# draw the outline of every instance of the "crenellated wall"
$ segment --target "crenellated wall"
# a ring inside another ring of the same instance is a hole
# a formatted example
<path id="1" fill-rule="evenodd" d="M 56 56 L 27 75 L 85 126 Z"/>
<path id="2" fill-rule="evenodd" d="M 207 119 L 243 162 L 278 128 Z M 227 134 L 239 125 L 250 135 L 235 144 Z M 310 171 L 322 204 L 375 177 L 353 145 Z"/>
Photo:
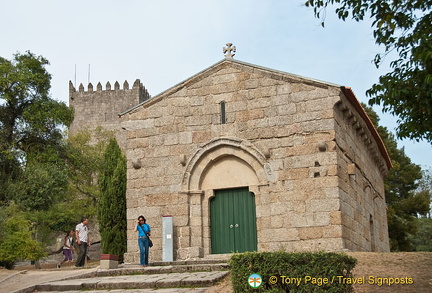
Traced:
<path id="1" fill-rule="evenodd" d="M 138 78 L 130 88 L 129 83 L 125 81 L 120 89 L 120 84 L 116 81 L 112 89 L 110 81 L 106 83 L 105 90 L 100 82 L 96 85 L 96 90 L 94 90 L 93 84 L 89 83 L 87 87 L 87 92 L 84 88 L 83 84 L 80 84 L 77 91 L 71 81 L 69 81 L 69 106 L 73 108 L 75 117 L 73 122 L 69 129 L 69 133 L 73 134 L 80 130 L 87 129 L 91 131 L 95 130 L 99 126 L 105 129 L 118 132 L 120 125 L 121 119 L 118 114 L 125 111 L 150 98 L 150 95 Z"/>

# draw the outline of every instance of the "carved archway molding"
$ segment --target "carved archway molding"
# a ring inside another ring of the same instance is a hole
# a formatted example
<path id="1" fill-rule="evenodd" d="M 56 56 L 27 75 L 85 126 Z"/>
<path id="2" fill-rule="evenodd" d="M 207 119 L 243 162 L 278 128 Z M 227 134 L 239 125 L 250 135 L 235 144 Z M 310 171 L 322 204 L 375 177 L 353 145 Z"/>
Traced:
<path id="1" fill-rule="evenodd" d="M 254 170 L 260 185 L 265 185 L 275 181 L 273 172 L 270 165 L 267 161 L 265 155 L 257 148 L 249 142 L 238 138 L 217 138 L 205 144 L 194 153 L 186 164 L 186 169 L 183 175 L 182 184 L 182 192 L 190 193 L 191 192 L 200 190 L 200 182 L 202 174 L 211 163 L 226 156 L 233 156 L 243 161 L 247 164 Z"/>

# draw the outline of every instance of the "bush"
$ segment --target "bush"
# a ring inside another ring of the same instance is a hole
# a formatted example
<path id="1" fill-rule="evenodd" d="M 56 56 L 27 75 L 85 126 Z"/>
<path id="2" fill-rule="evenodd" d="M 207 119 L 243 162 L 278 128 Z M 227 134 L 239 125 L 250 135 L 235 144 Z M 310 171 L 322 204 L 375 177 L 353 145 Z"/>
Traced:
<path id="1" fill-rule="evenodd" d="M 47 255 L 46 254 L 43 249 L 42 244 L 34 239 L 31 230 L 32 226 L 26 214 L 20 210 L 16 204 L 12 204 L 7 207 L 0 209 L 0 266 L 4 266 L 8 269 L 13 269 L 14 265 L 16 261 L 26 259 L 35 261 Z"/>
<path id="2" fill-rule="evenodd" d="M 338 253 L 313 252 L 291 253 L 281 251 L 277 252 L 251 252 L 240 254 L 234 254 L 229 261 L 233 288 L 235 292 L 352 292 L 352 275 L 351 271 L 356 266 L 357 260 L 344 254 Z M 249 276 L 253 274 L 257 274 L 261 276 L 261 285 L 257 288 L 252 288 L 249 284 Z"/>

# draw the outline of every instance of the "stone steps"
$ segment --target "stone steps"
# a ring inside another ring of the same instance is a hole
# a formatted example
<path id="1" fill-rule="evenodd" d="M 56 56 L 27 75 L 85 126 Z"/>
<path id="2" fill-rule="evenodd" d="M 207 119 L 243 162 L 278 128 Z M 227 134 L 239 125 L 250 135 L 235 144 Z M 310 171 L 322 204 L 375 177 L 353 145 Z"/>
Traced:
<path id="1" fill-rule="evenodd" d="M 89 273 L 84 273 L 77 278 L 48 282 L 34 286 L 33 291 L 42 292 L 58 292 L 86 290 L 105 290 L 128 289 L 148 289 L 171 288 L 189 288 L 208 287 L 214 285 L 228 275 L 228 265 L 220 260 L 215 261 L 197 261 L 165 263 L 156 263 L 144 268 L 134 265 L 122 265 L 119 269 L 103 270 L 99 269 Z"/>

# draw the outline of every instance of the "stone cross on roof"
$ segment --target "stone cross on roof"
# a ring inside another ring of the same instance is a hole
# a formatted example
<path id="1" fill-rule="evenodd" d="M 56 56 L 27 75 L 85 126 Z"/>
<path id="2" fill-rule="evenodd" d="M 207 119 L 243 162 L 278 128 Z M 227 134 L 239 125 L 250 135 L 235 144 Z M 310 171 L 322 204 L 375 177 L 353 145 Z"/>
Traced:
<path id="1" fill-rule="evenodd" d="M 236 54 L 232 54 L 232 52 L 236 52 L 236 47 L 231 45 L 233 44 L 231 43 L 226 43 L 227 47 L 223 47 L 223 53 L 224 53 L 226 58 L 231 58 Z"/>

